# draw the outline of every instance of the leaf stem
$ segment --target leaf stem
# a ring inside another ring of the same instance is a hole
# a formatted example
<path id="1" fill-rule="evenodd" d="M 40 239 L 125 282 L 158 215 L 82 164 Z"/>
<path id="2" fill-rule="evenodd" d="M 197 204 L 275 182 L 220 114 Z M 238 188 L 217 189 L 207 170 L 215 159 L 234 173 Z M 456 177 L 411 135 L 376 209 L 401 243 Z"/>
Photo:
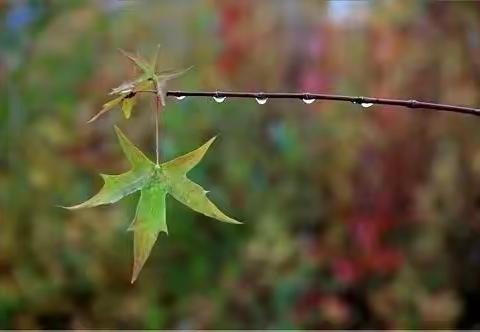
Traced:
<path id="1" fill-rule="evenodd" d="M 157 93 L 157 96 L 156 94 L 155 99 L 156 107 L 154 111 L 155 115 L 155 135 L 156 153 L 156 164 L 159 165 L 159 123 L 160 103 L 160 98 Z"/>

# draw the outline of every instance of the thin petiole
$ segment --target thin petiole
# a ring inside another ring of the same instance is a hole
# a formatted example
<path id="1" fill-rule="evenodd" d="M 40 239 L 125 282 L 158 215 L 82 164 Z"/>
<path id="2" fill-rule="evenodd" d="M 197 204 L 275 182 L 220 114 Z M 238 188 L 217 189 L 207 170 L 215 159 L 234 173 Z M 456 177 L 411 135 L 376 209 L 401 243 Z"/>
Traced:
<path id="1" fill-rule="evenodd" d="M 160 98 L 157 94 L 155 97 L 155 99 L 156 107 L 154 111 L 155 115 L 155 136 L 156 154 L 156 164 L 159 165 L 159 123 L 160 103 Z"/>

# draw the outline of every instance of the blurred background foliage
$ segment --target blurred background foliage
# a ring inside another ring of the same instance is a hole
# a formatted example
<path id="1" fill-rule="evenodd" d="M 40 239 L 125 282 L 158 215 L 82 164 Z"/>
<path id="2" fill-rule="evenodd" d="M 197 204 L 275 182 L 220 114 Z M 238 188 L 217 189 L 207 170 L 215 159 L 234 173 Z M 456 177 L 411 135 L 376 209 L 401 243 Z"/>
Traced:
<path id="1" fill-rule="evenodd" d="M 211 190 L 212 199 L 236 218 L 247 222 L 242 226 L 225 225 L 193 212 L 171 199 L 167 202 L 170 236 L 161 235 L 137 283 L 130 286 L 132 236 L 125 231 L 134 214 L 136 197 L 125 199 L 116 206 L 69 212 L 55 206 L 80 202 L 95 192 L 102 183 L 97 173 L 119 173 L 127 168 L 111 128 L 116 122 L 150 157 L 155 149 L 151 102 L 145 97 L 128 123 L 115 111 L 89 126 L 85 123 L 106 102 L 109 89 L 133 77 L 133 66 L 117 52 L 117 47 L 150 55 L 157 43 L 162 43 L 161 68 L 180 68 L 195 64 L 195 69 L 169 85 L 173 89 L 317 92 L 418 99 L 465 105 L 480 105 L 480 6 L 478 1 L 252 1 L 238 1 L 0 0 L 0 328 L 459 328 L 479 327 L 480 283 L 480 121 L 474 117 L 420 110 L 413 112 L 378 106 L 366 109 L 353 104 L 329 102 L 273 101 L 258 106 L 254 100 L 227 99 L 222 105 L 204 98 L 171 99 L 162 115 L 161 152 L 164 160 L 191 150 L 216 133 L 221 134 L 201 165 L 191 173 L 192 178 Z"/>

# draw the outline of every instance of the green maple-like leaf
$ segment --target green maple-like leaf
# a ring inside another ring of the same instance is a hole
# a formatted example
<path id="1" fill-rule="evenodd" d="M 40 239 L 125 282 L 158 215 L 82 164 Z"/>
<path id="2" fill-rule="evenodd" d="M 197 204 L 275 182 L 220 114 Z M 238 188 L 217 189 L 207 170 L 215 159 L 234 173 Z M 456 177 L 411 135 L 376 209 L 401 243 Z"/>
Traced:
<path id="1" fill-rule="evenodd" d="M 128 119 L 136 102 L 135 98 L 139 92 L 154 90 L 164 107 L 166 103 L 165 98 L 167 82 L 182 75 L 193 67 L 180 70 L 168 70 L 157 72 L 156 69 L 160 46 L 157 46 L 156 51 L 150 63 L 137 54 L 137 56 L 120 49 L 120 52 L 135 64 L 142 72 L 140 76 L 133 80 L 122 84 L 111 91 L 110 95 L 117 95 L 117 97 L 103 105 L 102 109 L 87 122 L 89 123 L 95 121 L 103 114 L 109 111 L 121 103 L 124 116 Z"/>
<path id="2" fill-rule="evenodd" d="M 129 229 L 134 232 L 134 259 L 132 279 L 133 284 L 148 257 L 155 242 L 160 232 L 168 233 L 166 221 L 166 210 L 165 201 L 167 194 L 172 195 L 175 199 L 198 212 L 221 221 L 236 224 L 240 223 L 221 212 L 207 197 L 207 192 L 199 185 L 187 178 L 186 174 L 199 163 L 215 138 L 211 139 L 203 145 L 195 150 L 163 164 L 156 164 L 151 161 L 136 147 L 131 143 L 118 127 L 114 127 L 123 151 L 132 166 L 128 172 L 118 175 L 109 175 L 101 174 L 105 184 L 96 195 L 83 203 L 65 208 L 70 209 L 88 208 L 106 204 L 111 204 L 132 193 L 137 191 L 141 192 L 134 220 Z"/>

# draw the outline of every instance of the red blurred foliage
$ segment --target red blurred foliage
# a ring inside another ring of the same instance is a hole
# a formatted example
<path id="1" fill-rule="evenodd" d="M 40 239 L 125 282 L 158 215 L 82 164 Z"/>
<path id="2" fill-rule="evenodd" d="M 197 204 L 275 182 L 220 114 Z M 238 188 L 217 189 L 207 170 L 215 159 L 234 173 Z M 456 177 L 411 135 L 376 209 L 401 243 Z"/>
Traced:
<path id="1" fill-rule="evenodd" d="M 225 75 L 235 75 L 242 64 L 242 59 L 244 59 L 251 47 L 252 40 L 255 35 L 255 31 L 248 29 L 249 18 L 255 9 L 254 3 L 247 1 L 220 1 L 218 4 L 219 22 L 218 32 L 222 42 L 222 50 L 219 55 L 217 63 L 220 72 Z"/>

